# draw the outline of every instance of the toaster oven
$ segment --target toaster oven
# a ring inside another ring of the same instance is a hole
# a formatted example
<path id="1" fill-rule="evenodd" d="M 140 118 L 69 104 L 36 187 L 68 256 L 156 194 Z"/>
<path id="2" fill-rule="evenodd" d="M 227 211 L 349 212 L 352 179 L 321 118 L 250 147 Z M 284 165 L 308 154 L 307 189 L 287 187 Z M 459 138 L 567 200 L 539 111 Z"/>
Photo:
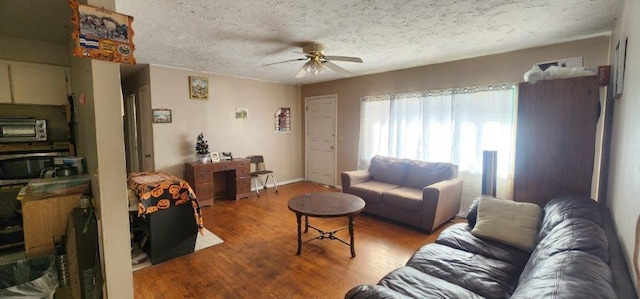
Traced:
<path id="1" fill-rule="evenodd" d="M 47 141 L 47 127 L 46 120 L 27 118 L 0 118 L 0 143 L 29 142 Z"/>

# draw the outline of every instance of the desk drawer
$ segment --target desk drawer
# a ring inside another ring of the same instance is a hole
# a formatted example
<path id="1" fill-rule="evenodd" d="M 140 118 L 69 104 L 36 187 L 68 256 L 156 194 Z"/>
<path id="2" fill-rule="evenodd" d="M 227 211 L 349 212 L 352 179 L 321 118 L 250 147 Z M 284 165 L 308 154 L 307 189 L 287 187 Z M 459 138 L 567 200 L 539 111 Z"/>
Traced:
<path id="1" fill-rule="evenodd" d="M 250 175 L 250 166 L 248 161 L 244 161 L 237 164 L 236 174 L 236 178 L 249 177 Z"/>
<path id="2" fill-rule="evenodd" d="M 232 170 L 236 169 L 236 167 L 235 163 L 221 162 L 217 162 L 219 163 L 211 163 L 213 173 L 214 172 L 219 172 Z"/>
<path id="3" fill-rule="evenodd" d="M 250 177 L 247 177 L 243 178 L 237 178 L 236 181 L 236 193 L 244 193 L 251 192 L 251 179 Z"/>
<path id="4" fill-rule="evenodd" d="M 212 199 L 214 194 L 213 189 L 213 183 L 206 183 L 204 184 L 197 184 L 194 189 L 195 194 L 196 196 L 199 201 L 201 200 Z"/>
<path id="5" fill-rule="evenodd" d="M 213 182 L 212 181 L 213 177 L 212 167 L 209 165 L 201 165 L 193 169 L 194 175 L 194 184 L 209 183 Z"/>

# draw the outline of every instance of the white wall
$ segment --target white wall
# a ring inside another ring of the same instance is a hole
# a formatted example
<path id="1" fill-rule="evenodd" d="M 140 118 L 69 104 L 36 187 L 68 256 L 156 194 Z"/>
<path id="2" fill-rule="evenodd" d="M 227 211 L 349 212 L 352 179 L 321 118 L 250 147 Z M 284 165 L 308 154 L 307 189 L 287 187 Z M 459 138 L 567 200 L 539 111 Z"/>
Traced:
<path id="1" fill-rule="evenodd" d="M 278 183 L 300 180 L 303 176 L 302 165 L 302 124 L 300 94 L 300 87 L 246 79 L 151 65 L 150 72 L 152 107 L 156 109 L 172 109 L 172 123 L 157 123 L 153 125 L 155 165 L 156 170 L 164 170 L 182 178 L 184 169 L 184 163 L 196 161 L 195 144 L 197 135 L 202 132 L 212 152 L 232 152 L 235 158 L 256 154 L 264 155 L 267 168 L 274 170 Z M 189 99 L 188 76 L 207 77 L 209 82 L 209 100 Z M 281 107 L 290 107 L 292 116 L 291 133 L 283 134 L 276 134 L 274 113 Z M 235 108 L 248 108 L 248 119 L 235 119 Z"/>
<path id="2" fill-rule="evenodd" d="M 614 64 L 613 53 L 619 40 L 628 38 L 626 65 L 624 77 L 624 87 L 622 97 L 613 101 L 614 106 L 609 175 L 607 199 L 608 205 L 612 211 L 617 230 L 628 264 L 629 269 L 635 277 L 636 290 L 638 290 L 638 269 L 640 262 L 636 256 L 634 260 L 634 250 L 638 252 L 640 246 L 638 238 L 640 227 L 640 208 L 638 196 L 640 195 L 640 140 L 637 135 L 640 130 L 640 29 L 640 1 L 634 0 L 625 0 L 618 16 L 615 31 L 612 36 L 611 45 L 612 50 L 611 63 Z"/>
<path id="3" fill-rule="evenodd" d="M 71 77 L 78 122 L 78 156 L 86 156 L 87 171 L 92 177 L 91 187 L 98 224 L 98 233 L 103 276 L 105 281 L 103 288 L 106 298 L 133 298 L 133 279 L 130 255 L 129 221 L 127 203 L 127 193 L 122 113 L 122 98 L 120 90 L 120 77 L 119 64 L 115 63 L 75 57 L 71 57 Z M 89 0 L 87 4 L 111 10 L 115 9 L 115 0 Z M 80 103 L 79 99 L 83 95 L 85 99 L 84 103 Z M 67 55 L 71 56 L 71 50 Z"/>

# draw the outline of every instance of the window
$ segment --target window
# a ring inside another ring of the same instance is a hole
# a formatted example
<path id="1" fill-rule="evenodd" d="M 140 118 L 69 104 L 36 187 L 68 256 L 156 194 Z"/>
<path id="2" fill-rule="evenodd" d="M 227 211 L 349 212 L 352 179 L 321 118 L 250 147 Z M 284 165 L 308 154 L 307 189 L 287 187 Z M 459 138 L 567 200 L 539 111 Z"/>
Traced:
<path id="1" fill-rule="evenodd" d="M 513 127 L 515 88 L 511 83 L 502 85 L 454 89 L 364 97 L 361 102 L 361 113 L 359 151 L 359 169 L 367 169 L 370 159 L 376 154 L 400 158 L 414 159 L 432 162 L 451 162 L 458 165 L 459 177 L 464 180 L 463 195 L 461 210 L 465 215 L 472 200 L 481 194 L 482 164 L 482 153 L 485 149 L 498 151 L 497 197 L 510 198 L 511 165 L 513 138 Z"/>

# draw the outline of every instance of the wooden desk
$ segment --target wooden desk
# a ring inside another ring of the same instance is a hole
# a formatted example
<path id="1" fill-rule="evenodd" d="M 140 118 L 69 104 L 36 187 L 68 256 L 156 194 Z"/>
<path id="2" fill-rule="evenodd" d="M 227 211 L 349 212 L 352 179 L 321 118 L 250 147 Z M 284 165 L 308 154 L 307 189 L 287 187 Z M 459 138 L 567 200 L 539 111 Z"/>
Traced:
<path id="1" fill-rule="evenodd" d="M 241 198 L 248 198 L 251 192 L 250 163 L 248 159 L 235 158 L 234 160 L 206 163 L 197 162 L 185 163 L 185 180 L 192 186 L 201 206 L 208 206 L 213 205 L 214 198 L 227 197 L 235 198 L 237 200 Z"/>

